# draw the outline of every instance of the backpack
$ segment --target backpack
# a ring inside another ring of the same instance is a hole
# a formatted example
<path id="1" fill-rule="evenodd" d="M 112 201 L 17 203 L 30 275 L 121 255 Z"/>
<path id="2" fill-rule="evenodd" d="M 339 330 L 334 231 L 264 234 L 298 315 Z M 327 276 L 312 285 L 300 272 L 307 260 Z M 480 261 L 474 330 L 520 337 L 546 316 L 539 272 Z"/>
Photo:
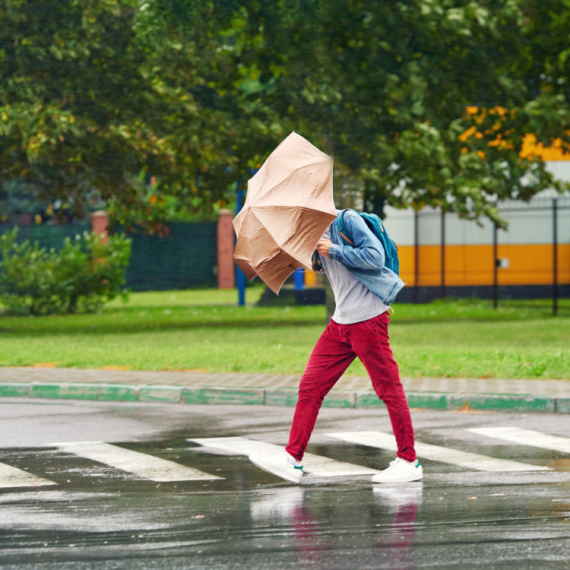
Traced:
<path id="1" fill-rule="evenodd" d="M 399 276 L 399 259 L 397 247 L 393 241 L 388 235 L 386 230 L 380 218 L 375 214 L 356 212 L 362 217 L 373 234 L 378 239 L 382 245 L 385 253 L 385 266 Z M 354 243 L 347 237 L 344 222 L 344 213 L 348 210 L 343 210 L 342 215 L 337 218 L 338 228 L 341 238 L 350 245 L 354 246 Z"/>

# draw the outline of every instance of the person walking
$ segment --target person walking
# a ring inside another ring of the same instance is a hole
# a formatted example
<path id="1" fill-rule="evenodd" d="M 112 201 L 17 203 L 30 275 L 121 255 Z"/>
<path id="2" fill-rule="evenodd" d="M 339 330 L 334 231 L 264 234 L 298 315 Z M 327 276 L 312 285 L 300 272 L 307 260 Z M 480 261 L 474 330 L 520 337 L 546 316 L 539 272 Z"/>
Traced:
<path id="1" fill-rule="evenodd" d="M 388 331 L 390 305 L 404 285 L 397 275 L 384 265 L 385 255 L 382 245 L 359 214 L 352 210 L 338 210 L 337 215 L 343 216 L 345 235 L 354 246 L 344 245 L 337 220 L 333 221 L 317 245 L 317 249 L 323 269 L 329 279 L 337 306 L 330 322 L 313 349 L 301 381 L 288 445 L 283 452 L 276 454 L 252 454 L 249 458 L 256 466 L 286 480 L 299 483 L 303 475 L 302 460 L 316 421 L 323 400 L 356 357 L 362 361 L 369 375 L 376 394 L 386 404 L 397 445 L 396 458 L 387 469 L 373 476 L 373 482 L 384 483 L 416 481 L 422 479 L 423 471 L 414 450 L 414 435 L 409 408 L 389 342 Z"/>

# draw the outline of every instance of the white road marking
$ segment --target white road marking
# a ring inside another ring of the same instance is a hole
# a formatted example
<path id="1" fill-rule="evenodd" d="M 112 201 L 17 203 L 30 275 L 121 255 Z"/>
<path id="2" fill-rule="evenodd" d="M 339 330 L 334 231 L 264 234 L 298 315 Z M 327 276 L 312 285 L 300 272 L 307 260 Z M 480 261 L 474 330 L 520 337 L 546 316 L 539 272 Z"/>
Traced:
<path id="1" fill-rule="evenodd" d="M 329 458 L 308 453 L 305 453 L 303 460 L 303 466 L 305 472 L 324 477 L 363 475 L 373 475 L 379 471 L 348 463 L 337 461 Z M 237 437 L 230 437 L 226 438 L 188 439 L 188 441 L 197 443 L 206 447 L 220 449 L 238 455 L 244 455 L 248 456 L 253 453 L 262 453 L 273 454 L 283 451 L 283 447 L 260 441 Z"/>
<path id="2" fill-rule="evenodd" d="M 460 451 L 455 449 L 417 442 L 415 442 L 415 449 L 418 456 L 426 459 L 482 471 L 541 471 L 550 470 L 546 467 L 532 465 L 509 460 L 498 459 L 469 452 Z M 349 442 L 395 452 L 397 451 L 396 443 L 393 435 L 377 431 L 370 431 L 366 432 L 354 432 L 330 433 L 326 435 Z"/>
<path id="3" fill-rule="evenodd" d="M 471 428 L 466 431 L 511 442 L 516 444 L 542 448 L 570 454 L 570 438 L 551 435 L 532 430 L 525 429 L 514 427 L 492 427 L 488 428 Z"/>
<path id="4" fill-rule="evenodd" d="M 24 487 L 37 486 L 57 485 L 57 483 L 48 480 L 11 466 L 1 463 L 0 464 L 0 488 Z"/>
<path id="5" fill-rule="evenodd" d="M 159 482 L 205 480 L 214 480 L 222 478 L 182 465 L 146 454 L 126 449 L 103 442 L 78 442 L 76 443 L 60 443 L 52 444 L 63 451 L 107 465 L 133 474 L 139 477 Z"/>

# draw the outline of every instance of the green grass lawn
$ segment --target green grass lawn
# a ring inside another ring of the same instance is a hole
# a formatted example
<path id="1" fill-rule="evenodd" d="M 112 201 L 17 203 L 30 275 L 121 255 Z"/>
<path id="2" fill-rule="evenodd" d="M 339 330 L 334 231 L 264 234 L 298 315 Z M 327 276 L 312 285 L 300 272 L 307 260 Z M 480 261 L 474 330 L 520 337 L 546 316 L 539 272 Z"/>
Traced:
<path id="1" fill-rule="evenodd" d="M 110 367 L 153 370 L 205 370 L 215 372 L 246 372 L 301 373 L 312 348 L 324 327 L 325 307 L 294 307 L 260 308 L 251 306 L 263 292 L 259 286 L 247 289 L 247 307 L 236 307 L 236 291 L 206 290 L 132 294 L 127 305 L 115 300 L 99 314 L 43 317 L 0 317 L 0 366 L 23 366 L 48 365 L 90 368 Z M 495 311 L 488 302 L 465 301 L 461 302 L 437 302 L 426 305 L 396 304 L 390 330 L 392 346 L 403 376 L 487 377 L 508 378 L 570 378 L 570 305 L 566 304 L 560 316 L 552 318 L 548 304 L 540 303 L 528 307 L 504 306 Z M 349 370 L 350 375 L 366 374 L 360 362 L 355 362 Z"/>

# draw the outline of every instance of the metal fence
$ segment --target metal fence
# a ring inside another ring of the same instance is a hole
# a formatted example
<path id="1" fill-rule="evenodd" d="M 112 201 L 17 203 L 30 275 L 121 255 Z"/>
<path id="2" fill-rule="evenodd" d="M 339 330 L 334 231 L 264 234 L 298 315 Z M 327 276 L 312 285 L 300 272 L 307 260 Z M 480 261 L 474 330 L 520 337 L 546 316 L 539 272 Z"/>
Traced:
<path id="1" fill-rule="evenodd" d="M 134 291 L 182 289 L 196 287 L 215 287 L 217 283 L 216 273 L 217 267 L 217 225 L 214 221 L 202 223 L 172 223 L 168 225 L 170 232 L 167 238 L 140 234 L 128 235 L 133 238 L 131 260 L 127 273 L 127 284 Z"/>
<path id="2" fill-rule="evenodd" d="M 477 224 L 437 210 L 429 209 L 418 212 L 392 212 L 386 223 L 389 233 L 394 235 L 400 249 L 402 279 L 409 284 L 398 297 L 399 302 L 426 302 L 447 297 L 456 298 L 472 297 L 493 300 L 495 307 L 503 300 L 518 302 L 531 299 L 550 299 L 555 314 L 560 308 L 559 298 L 570 298 L 570 196 L 534 198 L 530 203 L 511 201 L 498 205 L 500 216 L 508 221 L 508 228 L 504 231 L 488 220 Z"/>
<path id="3" fill-rule="evenodd" d="M 386 223 L 388 231 L 399 247 L 401 277 L 407 284 L 398 297 L 398 302 L 426 302 L 443 298 L 469 298 L 492 299 L 496 307 L 503 300 L 517 303 L 537 299 L 550 300 L 554 313 L 563 308 L 570 309 L 570 303 L 560 303 L 560 299 L 570 299 L 570 196 L 535 198 L 528 204 L 515 201 L 500 203 L 499 213 L 508 223 L 508 230 L 501 230 L 488 220 L 477 223 L 460 219 L 454 214 L 442 214 L 439 210 L 427 209 L 417 212 L 388 209 Z M 217 224 L 213 222 L 201 223 L 170 223 L 170 235 L 162 238 L 138 233 L 129 236 L 133 241 L 131 260 L 127 275 L 128 286 L 135 291 L 181 289 L 193 287 L 215 287 L 217 283 Z M 59 248 L 67 236 L 72 237 L 90 228 L 87 223 L 56 226 L 20 226 L 19 239 L 38 240 L 43 246 Z M 0 233 L 13 227 L 0 223 Z"/>
<path id="4" fill-rule="evenodd" d="M 81 234 L 85 231 L 91 231 L 91 224 L 87 222 L 82 222 L 73 224 L 59 225 L 18 225 L 17 241 L 20 243 L 27 240 L 34 242 L 38 242 L 43 248 L 59 250 L 63 246 L 65 238 L 74 238 L 76 235 Z M 11 224 L 0 223 L 0 234 L 10 231 L 15 227 Z"/>
<path id="5" fill-rule="evenodd" d="M 127 286 L 136 291 L 182 289 L 196 287 L 215 287 L 217 283 L 216 275 L 217 267 L 217 225 L 214 221 L 203 223 L 169 223 L 169 235 L 164 237 L 145 235 L 141 232 L 127 235 L 132 239 L 132 250 L 129 267 L 127 271 Z M 92 229 L 90 223 L 75 223 L 67 225 L 20 225 L 18 232 L 18 241 L 30 240 L 39 242 L 42 247 L 60 249 L 65 239 Z M 12 229 L 14 225 L 0 224 L 0 234 Z"/>

